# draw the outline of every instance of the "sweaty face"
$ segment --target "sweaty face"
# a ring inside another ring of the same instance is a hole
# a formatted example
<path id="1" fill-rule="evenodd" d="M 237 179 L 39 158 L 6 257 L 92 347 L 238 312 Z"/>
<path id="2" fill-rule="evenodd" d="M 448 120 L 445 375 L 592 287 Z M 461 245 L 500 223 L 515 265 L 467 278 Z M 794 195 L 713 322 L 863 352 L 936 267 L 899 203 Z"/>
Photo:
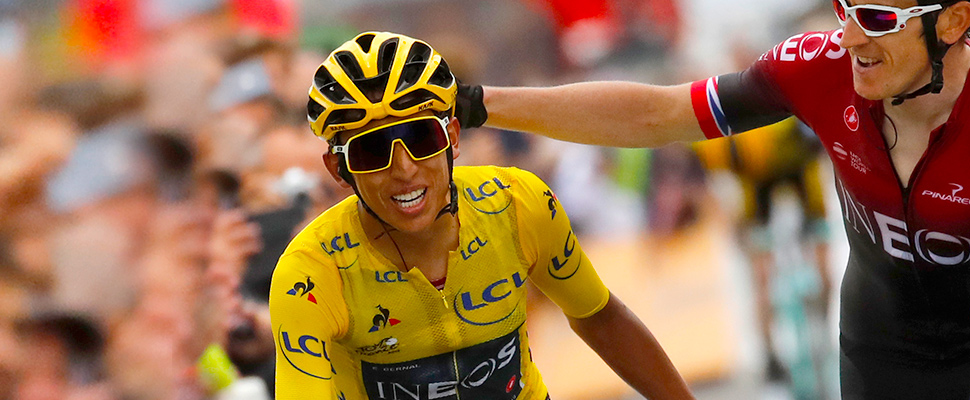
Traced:
<path id="1" fill-rule="evenodd" d="M 447 157 L 449 152 L 443 152 L 430 158 L 419 161 L 413 160 L 401 143 L 394 144 L 390 168 L 375 172 L 353 174 L 360 195 L 370 208 L 386 222 L 402 232 L 420 232 L 430 227 L 440 212 L 450 201 L 450 177 Z M 402 118 L 390 117 L 373 121 L 362 128 L 341 134 L 342 143 L 357 133 L 401 120 Z M 452 137 L 452 144 L 458 138 Z"/>
<path id="2" fill-rule="evenodd" d="M 888 99 L 898 95 L 913 92 L 930 81 L 931 68 L 922 32 L 923 26 L 921 18 L 917 17 L 907 20 L 905 28 L 897 32 L 874 38 L 867 37 L 855 20 L 849 18 L 845 27 L 841 45 L 851 54 L 854 88 L 859 95 L 870 100 Z M 878 4 L 906 9 L 917 5 L 915 0 L 848 0 L 849 6 L 865 4 Z"/>

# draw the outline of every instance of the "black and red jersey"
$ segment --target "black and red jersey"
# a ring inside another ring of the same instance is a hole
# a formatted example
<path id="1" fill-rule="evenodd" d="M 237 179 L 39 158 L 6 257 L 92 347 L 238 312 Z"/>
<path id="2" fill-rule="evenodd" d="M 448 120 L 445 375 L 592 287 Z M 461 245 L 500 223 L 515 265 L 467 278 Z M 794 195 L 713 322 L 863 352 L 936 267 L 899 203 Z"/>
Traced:
<path id="1" fill-rule="evenodd" d="M 894 169 L 881 130 L 884 113 L 883 102 L 864 99 L 854 92 L 850 55 L 839 46 L 843 31 L 801 33 L 779 44 L 744 71 L 694 82 L 691 95 L 696 116 L 708 138 L 730 135 L 795 115 L 815 131 L 833 162 L 836 175 L 836 184 L 850 246 L 849 262 L 843 282 L 841 331 L 845 339 L 912 357 L 937 360 L 970 355 L 970 157 L 970 91 L 965 87 L 946 123 L 932 131 L 929 146 L 907 182 L 901 182 Z"/>

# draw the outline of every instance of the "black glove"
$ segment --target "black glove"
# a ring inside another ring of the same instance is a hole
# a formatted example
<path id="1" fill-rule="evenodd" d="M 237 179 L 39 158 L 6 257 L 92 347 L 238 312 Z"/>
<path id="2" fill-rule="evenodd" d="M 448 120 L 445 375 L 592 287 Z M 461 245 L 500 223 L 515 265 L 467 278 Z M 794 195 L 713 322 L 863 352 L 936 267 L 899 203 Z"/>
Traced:
<path id="1" fill-rule="evenodd" d="M 487 121 L 487 112 L 483 103 L 483 90 L 481 85 L 465 85 L 459 83 L 456 101 L 456 109 L 455 114 L 462 128 L 476 128 L 481 126 Z"/>

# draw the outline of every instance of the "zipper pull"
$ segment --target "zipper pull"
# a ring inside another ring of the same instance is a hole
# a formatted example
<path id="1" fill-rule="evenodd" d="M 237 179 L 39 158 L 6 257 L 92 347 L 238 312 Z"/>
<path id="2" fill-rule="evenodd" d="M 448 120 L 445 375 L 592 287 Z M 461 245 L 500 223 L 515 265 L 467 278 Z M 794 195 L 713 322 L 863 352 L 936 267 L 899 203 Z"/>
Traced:
<path id="1" fill-rule="evenodd" d="M 441 292 L 441 297 L 443 301 L 444 306 L 447 310 L 449 308 L 448 305 L 447 300 L 443 293 L 444 292 L 439 291 L 440 294 Z"/>

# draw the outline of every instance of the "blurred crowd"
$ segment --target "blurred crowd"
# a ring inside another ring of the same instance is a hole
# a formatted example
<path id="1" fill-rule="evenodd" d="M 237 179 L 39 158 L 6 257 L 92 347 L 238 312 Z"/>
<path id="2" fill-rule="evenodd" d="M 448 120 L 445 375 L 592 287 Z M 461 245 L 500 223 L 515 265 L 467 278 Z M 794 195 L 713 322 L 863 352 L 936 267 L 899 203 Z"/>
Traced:
<path id="1" fill-rule="evenodd" d="M 461 80 L 491 84 L 548 84 L 602 77 L 673 83 L 735 69 L 734 64 L 713 69 L 691 61 L 690 40 L 698 30 L 689 17 L 702 1 L 649 0 L 367 1 L 302 2 L 295 0 L 0 0 L 0 231 L 0 399 L 269 399 L 273 391 L 274 352 L 267 307 L 269 282 L 276 259 L 294 233 L 321 212 L 353 192 L 335 185 L 319 159 L 328 146 L 308 131 L 305 114 L 308 79 L 332 48 L 362 30 L 391 30 L 425 39 L 443 53 Z M 534 171 L 553 185 L 582 235 L 612 235 L 637 232 L 649 227 L 665 233 L 691 221 L 690 212 L 648 212 L 651 203 L 679 210 L 696 197 L 689 188 L 704 190 L 701 166 L 686 147 L 657 152 L 611 150 L 555 142 L 516 133 L 485 129 L 463 132 L 461 165 L 512 165 Z"/>
<path id="2" fill-rule="evenodd" d="M 4 125 L 0 132 L 0 311 L 0 399 L 191 399 L 217 395 L 229 398 L 268 398 L 271 391 L 274 355 L 266 302 L 273 265 L 296 228 L 348 194 L 321 175 L 320 156 L 327 146 L 306 130 L 305 109 L 307 81 L 324 55 L 297 46 L 294 3 L 282 1 L 79 1 L 38 4 L 5 1 L 0 12 L 0 111 Z M 245 384 L 244 376 L 262 378 Z"/>

